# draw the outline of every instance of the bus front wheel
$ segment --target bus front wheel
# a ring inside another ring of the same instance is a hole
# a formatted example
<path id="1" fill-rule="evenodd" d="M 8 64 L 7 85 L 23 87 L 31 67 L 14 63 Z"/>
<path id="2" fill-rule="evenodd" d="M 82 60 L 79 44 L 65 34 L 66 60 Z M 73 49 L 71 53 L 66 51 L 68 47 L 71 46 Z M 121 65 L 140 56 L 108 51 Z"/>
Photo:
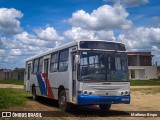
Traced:
<path id="1" fill-rule="evenodd" d="M 111 104 L 107 104 L 103 105 L 99 105 L 99 106 L 102 111 L 106 111 L 110 110 L 111 106 Z"/>
<path id="2" fill-rule="evenodd" d="M 65 90 L 61 90 L 59 94 L 58 100 L 59 108 L 64 111 L 69 111 L 70 110 L 70 106 L 69 103 L 67 103 L 66 93 Z"/>

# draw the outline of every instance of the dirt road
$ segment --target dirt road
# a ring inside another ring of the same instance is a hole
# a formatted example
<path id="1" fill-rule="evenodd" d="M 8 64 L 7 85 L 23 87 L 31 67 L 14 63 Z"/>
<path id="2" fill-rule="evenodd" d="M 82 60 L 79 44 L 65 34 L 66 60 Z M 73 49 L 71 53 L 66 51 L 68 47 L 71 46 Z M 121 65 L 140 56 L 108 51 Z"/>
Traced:
<path id="1" fill-rule="evenodd" d="M 14 88 L 23 89 L 24 86 L 23 85 L 19 85 L 9 84 L 0 84 L 0 88 Z M 130 88 L 132 89 L 133 88 L 160 88 L 160 86 L 131 86 Z"/>
<path id="2" fill-rule="evenodd" d="M 70 116 L 74 116 L 73 117 L 59 118 L 54 118 L 57 119 L 75 119 L 74 115 L 75 116 L 79 115 L 79 113 L 82 113 L 80 117 L 76 117 L 76 119 L 81 119 L 82 116 L 84 120 L 85 119 L 88 120 L 88 119 L 91 120 L 96 119 L 94 120 L 101 119 L 112 119 L 110 120 L 120 119 L 118 120 L 126 119 L 126 117 L 116 117 L 115 118 L 116 114 L 125 115 L 130 114 L 129 111 L 160 111 L 160 92 L 150 93 L 145 93 L 142 91 L 132 91 L 132 88 L 134 89 L 137 88 L 156 88 L 160 89 L 160 86 L 148 86 L 150 87 L 144 86 L 146 87 L 140 86 L 135 86 L 137 87 L 131 87 L 131 104 L 127 105 L 128 104 L 121 104 L 113 105 L 112 104 L 111 111 L 105 114 L 105 116 L 111 116 L 109 117 L 98 117 L 100 113 L 102 113 L 101 112 L 98 107 L 99 106 L 88 106 L 78 107 L 78 110 L 75 106 L 73 110 L 75 112 L 66 113 Z M 29 101 L 27 102 L 25 106 L 21 107 L 13 107 L 8 110 L 19 111 L 60 111 L 58 108 L 58 104 L 57 101 L 51 100 L 52 99 L 41 98 L 40 97 L 38 101 L 34 101 L 33 102 L 32 97 L 28 97 Z M 146 117 L 127 117 L 127 119 L 135 120 L 136 119 L 143 119 Z M 22 88 L 22 86 L 8 85 L 8 87 L 17 88 Z M 96 117 L 83 117 L 83 115 L 91 115 L 98 116 Z M 147 117 L 147 119 L 153 120 L 154 119 L 151 117 Z M 52 118 L 48 117 L 46 118 L 41 118 L 44 119 L 54 119 Z M 62 117 L 64 113 L 65 115 L 65 112 L 61 112 L 59 113 L 62 114 Z M 0 88 L 2 88 L 3 85 L 0 85 Z M 158 119 L 160 118 L 156 117 L 158 118 L 153 118 L 159 120 Z M 5 86 L 7 86 L 6 84 Z"/>
<path id="3" fill-rule="evenodd" d="M 19 85 L 9 84 L 0 84 L 0 88 L 12 88 L 23 89 L 24 86 L 23 85 Z"/>

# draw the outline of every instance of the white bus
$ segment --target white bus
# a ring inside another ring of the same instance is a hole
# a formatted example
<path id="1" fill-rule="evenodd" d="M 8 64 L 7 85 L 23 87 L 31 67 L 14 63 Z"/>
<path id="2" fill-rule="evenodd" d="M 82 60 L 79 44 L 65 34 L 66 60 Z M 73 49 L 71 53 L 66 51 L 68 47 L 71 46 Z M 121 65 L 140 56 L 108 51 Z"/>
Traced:
<path id="1" fill-rule="evenodd" d="M 74 41 L 65 45 L 55 48 L 51 50 L 38 55 L 32 57 L 26 60 L 26 71 L 25 75 L 24 84 L 25 90 L 32 93 L 34 101 L 38 96 L 42 96 L 53 99 L 58 100 L 59 108 L 62 110 L 69 110 L 70 106 L 70 103 L 78 105 L 99 105 L 101 110 L 109 110 L 112 104 L 130 104 L 130 83 L 128 79 L 128 70 L 127 55 L 126 50 L 124 44 L 112 42 L 108 42 L 104 40 L 96 40 L 92 41 L 90 40 L 82 41 Z"/>

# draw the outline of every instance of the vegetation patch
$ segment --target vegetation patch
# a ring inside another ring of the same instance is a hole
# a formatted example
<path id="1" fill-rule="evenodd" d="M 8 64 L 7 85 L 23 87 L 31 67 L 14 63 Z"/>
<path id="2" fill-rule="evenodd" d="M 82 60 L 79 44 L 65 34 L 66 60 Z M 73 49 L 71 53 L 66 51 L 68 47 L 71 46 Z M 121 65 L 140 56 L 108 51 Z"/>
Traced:
<path id="1" fill-rule="evenodd" d="M 154 79 L 150 80 L 130 80 L 130 85 L 133 86 L 160 86 L 160 79 Z"/>
<path id="2" fill-rule="evenodd" d="M 26 97 L 31 95 L 25 92 L 25 91 L 21 89 L 5 88 L 1 88 L 0 91 L 0 109 L 3 109 L 8 108 L 12 106 L 21 106 L 25 105 L 25 104 L 27 100 L 27 99 Z"/>
<path id="3" fill-rule="evenodd" d="M 2 80 L 4 81 L 0 81 L 1 84 L 11 84 L 20 85 L 24 85 L 24 81 L 22 80 Z"/>

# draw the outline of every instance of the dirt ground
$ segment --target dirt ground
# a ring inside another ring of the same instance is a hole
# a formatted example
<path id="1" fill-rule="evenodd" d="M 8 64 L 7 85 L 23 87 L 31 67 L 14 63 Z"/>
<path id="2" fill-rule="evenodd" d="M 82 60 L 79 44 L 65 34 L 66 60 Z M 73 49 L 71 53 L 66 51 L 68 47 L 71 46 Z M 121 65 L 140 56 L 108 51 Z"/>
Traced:
<path id="1" fill-rule="evenodd" d="M 0 88 L 12 88 L 23 89 L 24 86 L 23 85 L 19 85 L 7 84 L 0 84 Z"/>
<path id="2" fill-rule="evenodd" d="M 8 109 L 0 110 L 1 111 L 44 111 L 52 111 L 50 112 L 56 111 L 60 111 L 59 114 L 61 114 L 65 116 L 66 114 L 73 117 L 43 117 L 40 119 L 49 119 L 47 120 L 54 119 L 78 119 L 95 120 L 99 119 L 103 120 L 104 119 L 109 119 L 113 120 L 118 119 L 118 120 L 127 119 L 135 120 L 136 119 L 151 119 L 149 120 L 158 119 L 156 120 L 160 119 L 160 117 L 125 117 L 125 115 L 130 115 L 130 111 L 160 111 L 160 92 L 159 92 L 152 94 L 146 94 L 141 91 L 132 91 L 132 88 L 160 88 L 160 86 L 133 86 L 135 87 L 131 87 L 131 102 L 128 106 L 128 104 L 118 104 L 112 105 L 111 109 L 112 110 L 106 113 L 105 113 L 104 117 L 99 117 L 101 113 L 100 108 L 99 110 L 98 106 L 87 106 L 77 107 L 73 106 L 73 111 L 75 112 L 68 112 L 70 113 L 62 112 L 62 111 L 58 109 L 58 102 L 50 99 L 43 98 L 39 98 L 38 101 L 34 101 L 33 102 L 32 97 L 28 97 L 29 101 L 27 102 L 25 106 L 17 107 L 13 107 Z M 0 88 L 2 88 L 2 86 L 6 88 L 7 87 L 18 88 L 18 86 L 16 85 L 4 85 L 0 84 Z M 86 115 L 91 116 L 93 117 L 85 117 Z M 24 86 L 19 86 L 19 88 L 22 88 Z M 119 117 L 120 114 L 123 117 Z M 78 117 L 79 113 L 81 113 L 80 116 L 79 115 Z M 117 113 L 118 115 L 118 116 L 116 115 Z"/>

